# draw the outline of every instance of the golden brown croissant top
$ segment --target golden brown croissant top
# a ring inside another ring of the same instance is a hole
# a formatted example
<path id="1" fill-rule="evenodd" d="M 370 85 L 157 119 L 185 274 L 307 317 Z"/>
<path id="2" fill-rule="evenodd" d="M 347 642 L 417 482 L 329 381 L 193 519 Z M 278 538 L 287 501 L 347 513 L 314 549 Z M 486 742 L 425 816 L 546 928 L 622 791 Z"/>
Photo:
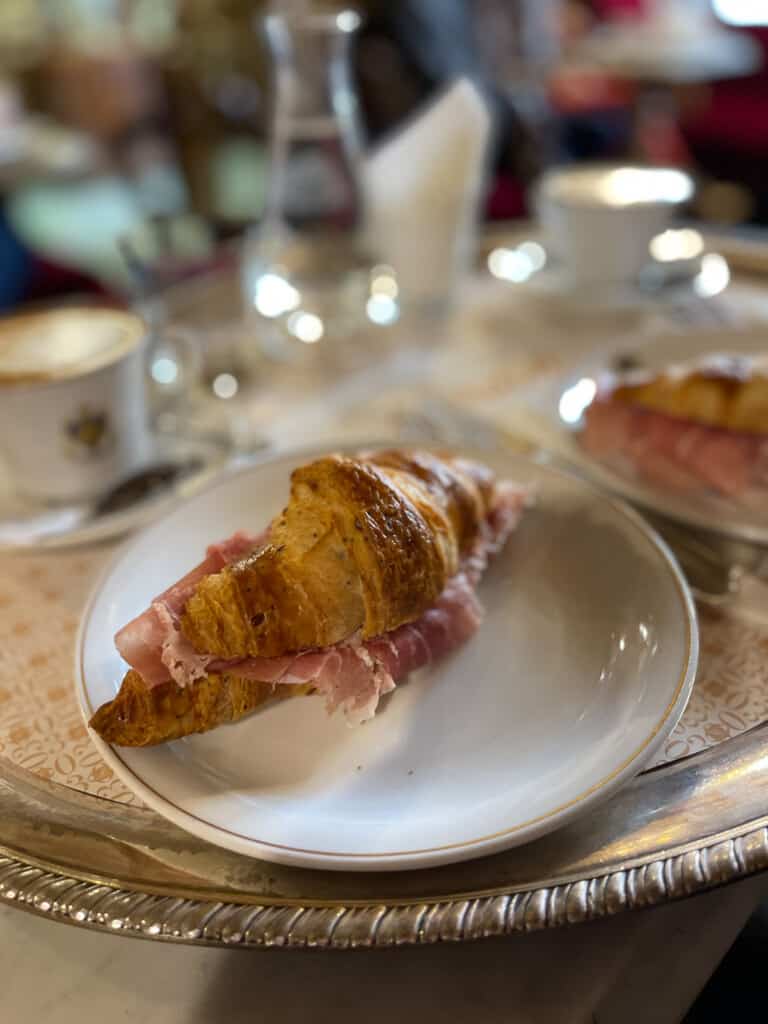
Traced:
<path id="1" fill-rule="evenodd" d="M 273 657 L 298 650 L 334 644 L 360 631 L 363 638 L 379 635 L 417 618 L 437 599 L 449 578 L 457 572 L 460 556 L 474 540 L 494 494 L 492 476 L 486 468 L 467 461 L 425 453 L 390 451 L 359 457 L 330 456 L 293 471 L 289 504 L 273 523 L 266 548 L 202 581 L 187 603 L 181 622 L 183 633 L 197 651 L 227 659 L 251 656 Z"/>
<path id="2" fill-rule="evenodd" d="M 755 373 L 745 379 L 725 373 L 699 371 L 681 376 L 659 375 L 637 384 L 624 384 L 615 389 L 614 396 L 616 400 L 706 425 L 750 433 L 768 433 L 768 376 Z"/>

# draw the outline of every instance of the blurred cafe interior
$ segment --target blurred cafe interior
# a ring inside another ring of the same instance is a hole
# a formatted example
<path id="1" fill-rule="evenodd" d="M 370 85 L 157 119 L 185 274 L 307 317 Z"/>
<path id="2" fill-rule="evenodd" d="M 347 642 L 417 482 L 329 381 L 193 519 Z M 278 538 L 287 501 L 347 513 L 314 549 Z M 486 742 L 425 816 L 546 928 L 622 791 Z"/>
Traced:
<path id="1" fill-rule="evenodd" d="M 679 167 L 696 179 L 696 193 L 680 213 L 687 224 L 755 228 L 768 220 L 765 122 L 767 15 L 758 0 L 418 0 L 361 4 L 347 16 L 340 5 L 287 2 L 273 9 L 298 19 L 306 12 L 337 12 L 335 27 L 304 29 L 289 43 L 263 28 L 270 6 L 257 0 L 4 0 L 0 16 L 0 185 L 2 189 L 0 309 L 10 312 L 35 303 L 87 295 L 123 303 L 135 299 L 141 273 L 131 256 L 167 283 L 212 268 L 234 241 L 263 222 L 270 210 L 270 174 L 289 174 L 282 200 L 300 221 L 336 217 L 331 149 L 338 146 L 358 181 L 364 158 L 387 146 L 456 81 L 468 83 L 487 112 L 488 127 L 473 144 L 482 152 L 482 177 L 473 200 L 473 231 L 535 219 L 533 188 L 542 174 L 554 167 L 586 162 L 637 163 Z M 330 91 L 342 64 L 343 89 L 355 108 L 327 96 L 337 140 L 313 147 L 297 126 L 287 128 L 293 152 L 278 152 L 276 135 L 293 116 L 278 86 L 279 74 L 306 76 Z M 424 217 L 417 191 L 459 187 L 447 181 L 448 148 L 396 199 Z M 419 161 L 428 159 L 413 136 Z"/>
<path id="2" fill-rule="evenodd" d="M 2 0 L 0 22 L 0 310 L 6 315 L 55 306 L 112 305 L 139 313 L 150 326 L 148 397 L 152 438 L 195 438 L 243 454 L 281 443 L 373 425 L 370 381 L 388 434 L 394 404 L 414 431 L 446 412 L 514 414 L 505 398 L 537 372 L 603 338 L 615 340 L 653 323 L 730 319 L 734 260 L 745 274 L 762 258 L 756 240 L 768 219 L 766 13 L 758 0 L 414 0 L 345 5 L 291 0 Z M 20 494 L 49 500 L 12 473 L 6 519 L 32 513 Z M 405 391 L 419 378 L 419 403 L 408 402 Z"/>

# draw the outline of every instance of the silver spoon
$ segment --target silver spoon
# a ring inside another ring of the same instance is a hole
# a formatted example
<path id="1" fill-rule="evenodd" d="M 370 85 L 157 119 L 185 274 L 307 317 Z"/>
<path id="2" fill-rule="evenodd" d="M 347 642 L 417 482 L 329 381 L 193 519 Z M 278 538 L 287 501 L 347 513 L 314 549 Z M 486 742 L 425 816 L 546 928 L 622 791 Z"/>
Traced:
<path id="1" fill-rule="evenodd" d="M 33 540 L 52 539 L 58 536 L 63 536 L 92 522 L 126 510 L 138 504 L 160 497 L 171 489 L 182 479 L 200 470 L 203 464 L 200 458 L 190 458 L 179 462 L 159 462 L 146 467 L 125 478 L 96 500 L 48 508 L 38 514 L 10 520 L 0 523 L 0 546 L 12 547 L 28 546 Z"/>

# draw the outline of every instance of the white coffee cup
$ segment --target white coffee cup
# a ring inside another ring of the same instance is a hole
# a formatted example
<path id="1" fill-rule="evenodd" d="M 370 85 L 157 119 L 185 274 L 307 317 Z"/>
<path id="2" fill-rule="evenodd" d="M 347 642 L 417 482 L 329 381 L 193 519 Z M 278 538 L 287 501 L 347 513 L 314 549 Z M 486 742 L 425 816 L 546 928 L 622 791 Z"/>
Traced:
<path id="1" fill-rule="evenodd" d="M 52 502 L 91 498 L 104 492 L 147 460 L 150 449 L 147 412 L 146 371 L 148 333 L 142 319 L 130 313 L 98 307 L 66 308 L 0 319 L 0 450 L 18 492 L 27 496 Z"/>
<path id="2" fill-rule="evenodd" d="M 535 191 L 534 204 L 544 231 L 547 248 L 562 264 L 574 284 L 614 285 L 634 282 L 650 260 L 649 246 L 652 239 L 667 227 L 677 207 L 691 198 L 694 191 L 693 179 L 685 172 L 674 168 L 606 165 L 577 165 L 553 169 L 543 176 Z"/>

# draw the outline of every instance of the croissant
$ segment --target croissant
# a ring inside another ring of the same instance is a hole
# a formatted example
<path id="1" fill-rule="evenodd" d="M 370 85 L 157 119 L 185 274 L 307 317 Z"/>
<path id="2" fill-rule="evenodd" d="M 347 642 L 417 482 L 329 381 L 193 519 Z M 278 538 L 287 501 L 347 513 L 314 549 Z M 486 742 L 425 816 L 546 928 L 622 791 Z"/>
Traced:
<path id="1" fill-rule="evenodd" d="M 391 450 L 350 457 L 332 454 L 293 471 L 288 506 L 271 524 L 265 542 L 213 572 L 193 572 L 117 635 L 118 648 L 134 670 L 128 673 L 116 698 L 98 710 L 89 724 L 108 742 L 133 746 L 161 742 L 236 720 L 272 698 L 317 691 L 325 696 L 329 711 L 341 705 L 351 722 L 371 716 L 380 697 L 408 672 L 458 645 L 476 629 L 481 617 L 473 589 L 489 555 L 500 547 L 515 524 L 527 497 L 522 489 L 496 481 L 488 467 L 467 460 L 420 451 Z"/>
<path id="2" fill-rule="evenodd" d="M 248 656 L 274 657 L 290 651 L 332 645 L 362 629 L 363 639 L 384 633 L 414 618 L 431 605 L 458 568 L 459 557 L 485 515 L 490 491 L 487 472 L 474 465 L 421 453 L 385 452 L 363 460 L 331 455 L 292 473 L 290 503 L 271 528 L 268 547 L 200 583 L 181 617 L 182 632 L 196 650 L 227 659 Z"/>
<path id="3" fill-rule="evenodd" d="M 139 674 L 132 669 L 124 676 L 118 696 L 98 709 L 89 724 L 106 742 L 133 747 L 153 745 L 210 729 L 217 725 L 236 721 L 270 700 L 308 694 L 313 690 L 309 684 L 289 688 L 263 682 L 240 678 L 231 673 L 209 674 L 190 687 L 182 687 L 170 680 L 151 688 L 147 687 Z"/>
<path id="4" fill-rule="evenodd" d="M 764 507 L 768 460 L 768 360 L 764 357 L 725 356 L 715 355 L 674 366 L 664 373 L 632 372 L 628 378 L 611 376 L 604 380 L 593 401 L 586 407 L 580 441 L 588 453 L 621 474 L 628 471 L 661 490 L 692 496 L 716 495 Z"/>
<path id="5" fill-rule="evenodd" d="M 640 407 L 711 427 L 753 434 L 768 435 L 768 363 L 765 374 L 754 373 L 747 377 L 707 369 L 672 376 L 661 374 L 638 383 L 621 385 L 615 389 L 614 396 L 617 401 Z"/>

